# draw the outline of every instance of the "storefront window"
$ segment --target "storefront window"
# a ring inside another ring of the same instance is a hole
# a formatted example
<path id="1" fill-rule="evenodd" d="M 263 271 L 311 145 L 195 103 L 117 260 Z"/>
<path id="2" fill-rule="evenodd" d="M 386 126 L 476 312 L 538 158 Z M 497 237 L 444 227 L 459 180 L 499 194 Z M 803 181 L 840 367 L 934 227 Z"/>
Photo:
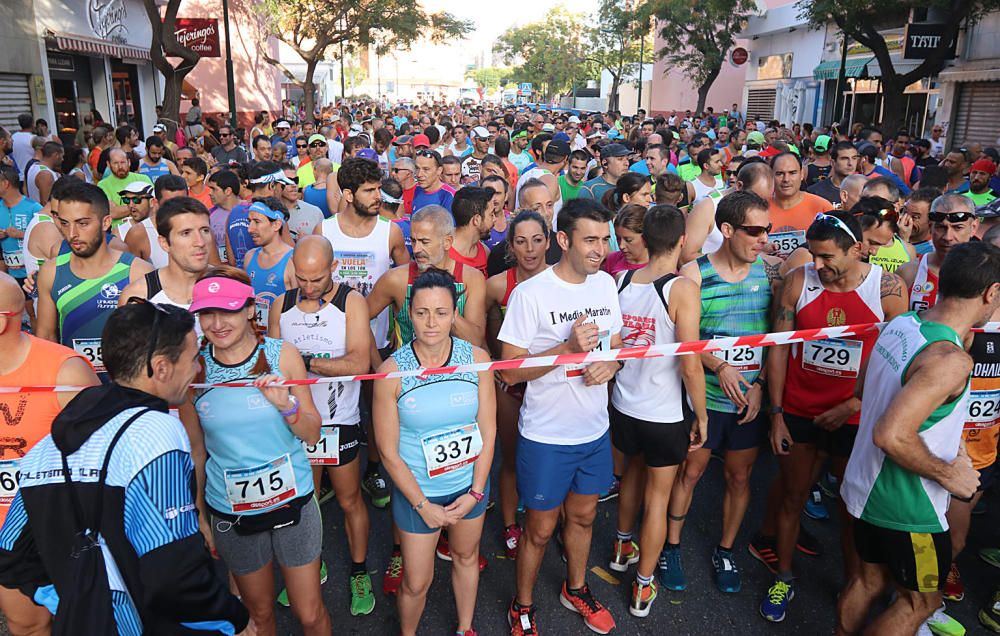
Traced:
<path id="1" fill-rule="evenodd" d="M 116 119 L 119 125 L 127 123 L 137 128 L 142 136 L 141 123 L 142 118 L 138 91 L 137 70 L 136 66 L 118 61 L 112 61 L 112 82 L 114 105 L 116 113 Z"/>

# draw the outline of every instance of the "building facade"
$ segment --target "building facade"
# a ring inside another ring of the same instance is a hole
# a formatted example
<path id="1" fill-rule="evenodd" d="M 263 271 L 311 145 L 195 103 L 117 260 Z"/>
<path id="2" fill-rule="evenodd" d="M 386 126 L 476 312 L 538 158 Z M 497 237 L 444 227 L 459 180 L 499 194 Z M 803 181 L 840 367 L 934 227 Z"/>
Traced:
<path id="1" fill-rule="evenodd" d="M 971 29 L 964 40 L 958 42 L 959 57 L 939 74 L 941 99 L 936 122 L 943 125 L 947 136 L 953 145 L 980 144 L 984 147 L 1000 145 L 1000 119 L 996 116 L 997 106 L 1000 102 L 1000 13 L 991 13 Z"/>

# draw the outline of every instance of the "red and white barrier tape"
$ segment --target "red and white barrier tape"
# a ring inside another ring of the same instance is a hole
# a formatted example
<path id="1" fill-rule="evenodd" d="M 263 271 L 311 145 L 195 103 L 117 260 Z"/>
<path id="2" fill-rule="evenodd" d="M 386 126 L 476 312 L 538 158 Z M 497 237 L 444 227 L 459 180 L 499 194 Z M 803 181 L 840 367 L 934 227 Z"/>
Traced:
<path id="1" fill-rule="evenodd" d="M 549 356 L 543 356 L 433 368 L 424 368 L 405 371 L 279 381 L 272 386 L 290 386 L 398 378 L 414 376 L 426 377 L 431 375 L 492 371 L 522 368 L 545 367 L 591 363 L 600 361 L 627 360 L 705 353 L 741 347 L 758 347 L 790 344 L 808 341 L 861 335 L 881 328 L 885 322 L 799 330 L 638 347 Z M 61 385 L 47 386 L 0 387 L 0 393 L 55 392 L 79 391 L 82 387 Z M 248 380 L 213 384 L 193 384 L 192 388 L 247 387 L 253 385 Z M 1000 322 L 995 322 L 973 330 L 977 332 L 1000 333 Z"/>

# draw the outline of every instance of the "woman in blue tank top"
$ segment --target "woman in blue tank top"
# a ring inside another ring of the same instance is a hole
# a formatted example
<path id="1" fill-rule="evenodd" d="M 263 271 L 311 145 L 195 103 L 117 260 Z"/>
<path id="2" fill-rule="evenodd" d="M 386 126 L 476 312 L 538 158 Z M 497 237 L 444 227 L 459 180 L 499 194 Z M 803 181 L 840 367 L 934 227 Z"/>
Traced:
<path id="1" fill-rule="evenodd" d="M 306 379 L 306 371 L 300 354 L 292 344 L 258 335 L 254 326 L 254 292 L 247 274 L 235 268 L 224 266 L 208 270 L 194 286 L 191 312 L 196 313 L 205 335 L 201 349 L 205 382 L 216 383 L 253 380 L 254 387 L 200 389 L 194 393 L 193 407 L 181 411 L 191 442 L 199 485 L 198 501 L 202 531 L 212 550 L 224 560 L 235 580 L 243 600 L 258 628 L 270 634 L 275 631 L 273 561 L 277 560 L 289 589 L 292 609 L 307 634 L 331 634 L 331 623 L 320 591 L 320 555 L 322 547 L 322 523 L 315 498 L 311 469 L 302 444 L 319 441 L 321 421 L 307 386 L 264 388 L 266 384 L 282 378 Z"/>
<path id="2" fill-rule="evenodd" d="M 375 381 L 373 416 L 383 462 L 395 485 L 392 500 L 393 519 L 401 531 L 404 583 L 397 594 L 402 636 L 415 635 L 433 576 L 435 549 L 441 530 L 447 527 L 454 570 L 452 580 L 458 615 L 457 633 L 471 631 L 479 577 L 479 547 L 487 501 L 496 430 L 494 381 L 490 373 L 463 372 L 422 377 L 417 376 Z M 457 313 L 457 294 L 452 276 L 434 269 L 420 275 L 413 284 L 409 311 L 414 333 L 413 342 L 398 350 L 380 367 L 379 372 L 471 364 L 491 360 L 486 352 L 450 335 Z"/>

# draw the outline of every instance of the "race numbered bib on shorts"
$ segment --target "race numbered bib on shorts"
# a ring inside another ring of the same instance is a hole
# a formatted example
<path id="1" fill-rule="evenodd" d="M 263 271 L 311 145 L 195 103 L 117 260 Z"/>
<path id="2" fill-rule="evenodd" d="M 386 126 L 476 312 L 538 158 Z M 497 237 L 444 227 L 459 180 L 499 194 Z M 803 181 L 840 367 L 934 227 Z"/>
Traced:
<path id="1" fill-rule="evenodd" d="M 758 372 L 762 369 L 763 349 L 762 347 L 739 346 L 711 352 L 715 357 L 727 363 L 736 370 L 740 372 Z M 728 336 L 716 336 L 715 339 L 720 339 Z"/>
<path id="2" fill-rule="evenodd" d="M 857 378 L 861 367 L 863 345 L 861 341 L 845 339 L 828 339 L 803 342 L 802 369 L 831 377 L 846 378 Z"/>
<path id="3" fill-rule="evenodd" d="M 4 253 L 4 264 L 10 269 L 24 269 L 24 262 L 21 250 L 11 253 Z"/>
<path id="4" fill-rule="evenodd" d="M 320 466 L 339 466 L 340 427 L 334 426 L 332 427 L 321 427 L 321 433 L 320 438 L 315 445 L 309 445 L 303 442 L 305 453 L 311 465 Z"/>
<path id="5" fill-rule="evenodd" d="M 791 254 L 795 249 L 806 244 L 805 234 L 805 230 L 794 230 L 792 231 L 776 232 L 768 235 L 768 241 L 774 245 L 776 249 L 775 255 L 784 258 Z"/>
<path id="6" fill-rule="evenodd" d="M 1000 389 L 970 392 L 968 397 L 967 418 L 964 426 L 964 430 L 977 429 L 988 429 L 1000 425 Z"/>
<path id="7" fill-rule="evenodd" d="M 456 470 L 473 463 L 477 460 L 481 452 L 483 444 L 477 422 L 425 437 L 420 440 L 427 467 L 428 477 L 433 478 Z"/>
<path id="8" fill-rule="evenodd" d="M 10 506 L 12 503 L 17 493 L 20 476 L 19 460 L 0 460 L 0 506 Z"/>
<path id="9" fill-rule="evenodd" d="M 87 359 L 98 373 L 105 371 L 102 354 L 102 343 L 101 338 L 80 338 L 72 340 L 73 349 L 78 353 Z"/>
<path id="10" fill-rule="evenodd" d="M 284 501 L 292 499 L 298 494 L 294 472 L 289 455 L 286 454 L 267 463 L 251 467 L 225 471 L 224 475 L 227 497 L 234 513 L 258 511 L 272 507 Z"/>
<path id="11" fill-rule="evenodd" d="M 566 379 L 575 378 L 583 377 L 584 372 L 590 363 L 585 364 L 573 364 L 564 366 Z M 611 348 L 611 340 L 610 331 L 604 330 L 598 332 L 598 343 L 592 351 L 609 351 Z"/>

